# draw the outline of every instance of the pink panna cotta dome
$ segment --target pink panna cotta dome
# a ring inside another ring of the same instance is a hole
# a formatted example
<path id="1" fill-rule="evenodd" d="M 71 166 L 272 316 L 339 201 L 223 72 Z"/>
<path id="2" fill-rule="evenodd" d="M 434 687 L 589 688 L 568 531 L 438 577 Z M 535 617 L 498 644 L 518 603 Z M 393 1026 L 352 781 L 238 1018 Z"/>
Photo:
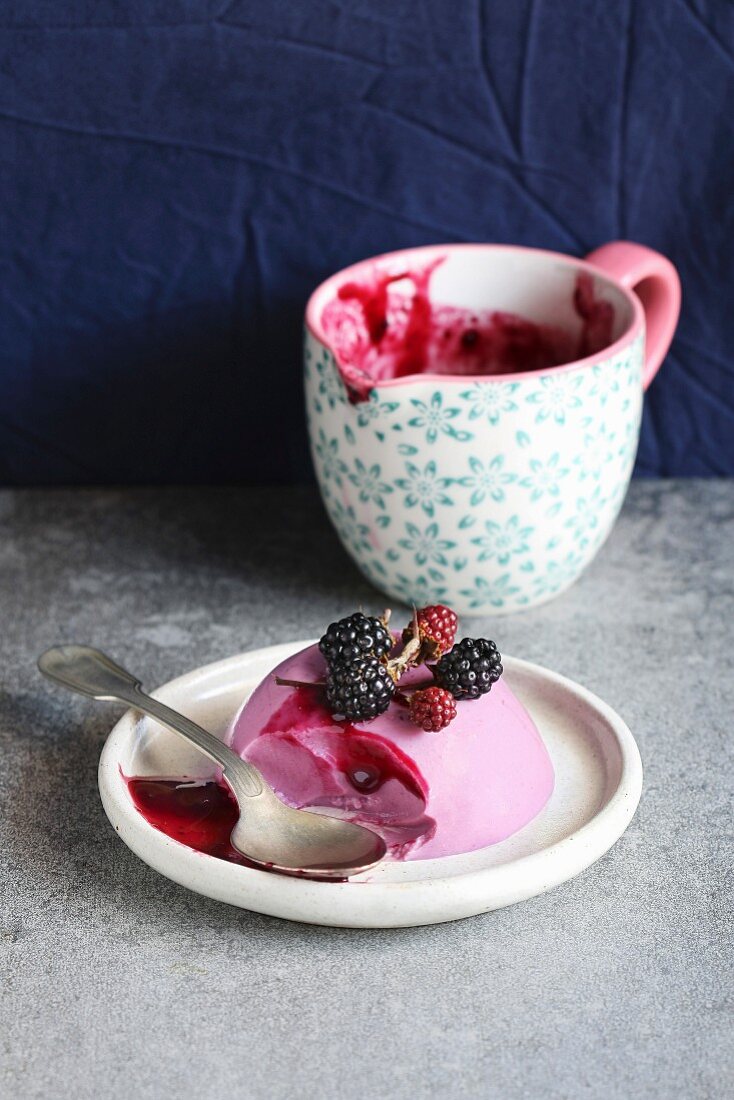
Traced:
<path id="1" fill-rule="evenodd" d="M 258 767 L 281 798 L 294 807 L 328 808 L 383 835 L 394 859 L 425 859 L 469 852 L 501 841 L 531 821 L 547 803 L 555 784 L 552 764 L 538 730 L 524 707 L 501 678 L 489 693 L 476 700 L 457 702 L 457 717 L 440 733 L 426 733 L 412 724 L 407 708 L 394 701 L 384 714 L 369 722 L 337 721 L 326 708 L 322 693 L 318 688 L 279 686 L 275 677 L 309 682 L 323 680 L 326 670 L 324 659 L 315 644 L 285 660 L 264 679 L 239 711 L 229 732 L 229 742 L 235 751 Z M 425 669 L 414 669 L 401 680 L 402 685 L 425 680 Z"/>

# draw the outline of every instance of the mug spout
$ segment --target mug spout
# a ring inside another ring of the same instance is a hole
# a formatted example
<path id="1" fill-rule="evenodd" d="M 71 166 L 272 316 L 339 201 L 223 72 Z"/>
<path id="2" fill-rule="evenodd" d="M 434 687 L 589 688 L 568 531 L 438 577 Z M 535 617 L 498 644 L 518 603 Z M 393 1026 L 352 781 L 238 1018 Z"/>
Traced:
<path id="1" fill-rule="evenodd" d="M 348 399 L 352 405 L 368 400 L 370 394 L 375 388 L 378 383 L 365 371 L 353 364 L 344 363 L 335 349 L 331 346 L 330 350 L 333 356 L 337 371 L 345 387 Z"/>
<path id="2" fill-rule="evenodd" d="M 370 264 L 359 265 L 338 281 L 325 284 L 331 290 L 325 301 L 323 295 L 313 295 L 307 308 L 307 323 L 334 357 L 334 364 L 351 403 L 366 401 L 373 390 L 386 381 L 391 383 L 428 372 L 434 320 L 429 290 L 432 275 L 445 259 L 443 251 L 414 263 L 381 263 L 379 258 Z"/>

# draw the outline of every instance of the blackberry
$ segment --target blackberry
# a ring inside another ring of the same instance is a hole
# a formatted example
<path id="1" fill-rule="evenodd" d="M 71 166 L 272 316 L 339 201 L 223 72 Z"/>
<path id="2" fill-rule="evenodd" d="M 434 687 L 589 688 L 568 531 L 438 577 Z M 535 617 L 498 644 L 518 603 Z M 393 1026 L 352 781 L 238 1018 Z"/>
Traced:
<path id="1" fill-rule="evenodd" d="M 476 699 L 490 691 L 492 686 L 500 677 L 503 671 L 500 654 L 495 643 L 486 639 L 464 638 L 437 662 L 433 669 L 435 682 L 441 687 L 446 689 L 457 699 Z"/>
<path id="2" fill-rule="evenodd" d="M 328 707 L 332 713 L 353 720 L 371 720 L 386 711 L 395 692 L 395 685 L 386 667 L 375 656 L 365 656 L 355 660 L 338 662 L 330 667 L 326 681 L 326 695 Z"/>
<path id="3" fill-rule="evenodd" d="M 375 617 L 369 617 L 360 612 L 355 613 L 330 625 L 319 642 L 319 649 L 329 665 L 333 665 L 338 662 L 351 662 L 365 656 L 386 657 L 393 645 L 393 638 L 383 623 Z"/>

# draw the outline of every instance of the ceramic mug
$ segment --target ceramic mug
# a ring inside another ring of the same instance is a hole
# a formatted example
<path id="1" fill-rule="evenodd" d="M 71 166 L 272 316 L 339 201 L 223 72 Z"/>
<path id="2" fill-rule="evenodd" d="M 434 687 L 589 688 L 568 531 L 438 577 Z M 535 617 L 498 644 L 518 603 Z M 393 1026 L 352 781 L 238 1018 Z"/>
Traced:
<path id="1" fill-rule="evenodd" d="M 329 278 L 311 295 L 306 312 L 305 359 L 306 406 L 313 460 L 326 509 L 346 549 L 371 582 L 391 596 L 409 604 L 447 603 L 463 614 L 504 613 L 539 605 L 571 586 L 592 559 L 611 530 L 626 493 L 638 445 L 643 395 L 656 373 L 672 339 L 680 309 L 680 284 L 674 267 L 665 257 L 637 244 L 614 241 L 581 260 L 548 251 L 497 245 L 447 245 L 402 251 L 364 261 Z M 472 372 L 482 356 L 494 362 L 491 374 Z"/>

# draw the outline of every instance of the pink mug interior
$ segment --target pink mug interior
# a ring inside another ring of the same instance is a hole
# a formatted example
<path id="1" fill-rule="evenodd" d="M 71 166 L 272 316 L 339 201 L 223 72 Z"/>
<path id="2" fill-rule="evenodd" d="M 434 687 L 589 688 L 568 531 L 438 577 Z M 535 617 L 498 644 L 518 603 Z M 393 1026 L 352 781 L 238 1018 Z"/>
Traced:
<path id="1" fill-rule="evenodd" d="M 394 385 L 413 377 L 495 378 L 539 372 L 598 359 L 635 337 L 645 320 L 637 296 L 590 264 L 565 256 L 533 249 L 486 245 L 452 245 L 410 250 L 370 259 L 338 273 L 315 291 L 307 308 L 307 323 L 315 335 L 333 351 L 343 378 L 354 400 L 364 399 L 374 386 Z"/>

